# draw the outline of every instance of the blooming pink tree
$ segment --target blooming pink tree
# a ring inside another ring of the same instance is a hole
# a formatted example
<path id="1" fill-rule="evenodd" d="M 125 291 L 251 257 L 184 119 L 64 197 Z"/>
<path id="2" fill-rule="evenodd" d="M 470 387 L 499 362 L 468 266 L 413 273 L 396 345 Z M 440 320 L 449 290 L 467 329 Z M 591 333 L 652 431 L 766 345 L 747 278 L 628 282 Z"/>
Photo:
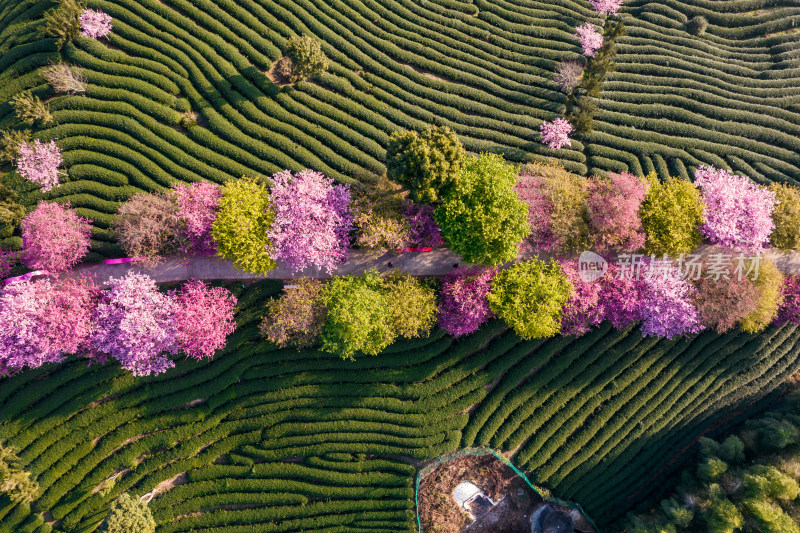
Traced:
<path id="1" fill-rule="evenodd" d="M 588 332 L 594 326 L 602 322 L 604 318 L 602 309 L 599 305 L 602 282 L 598 280 L 590 281 L 584 281 L 579 274 L 577 260 L 562 260 L 561 265 L 562 270 L 569 281 L 572 288 L 572 293 L 570 299 L 564 307 L 562 313 L 561 332 L 565 335 L 577 334 L 582 335 Z"/>
<path id="2" fill-rule="evenodd" d="M 523 250 L 546 251 L 557 248 L 558 242 L 558 237 L 553 230 L 550 222 L 554 208 L 553 204 L 545 191 L 545 186 L 541 177 L 521 173 L 514 188 L 522 202 L 528 205 L 528 220 L 531 230 L 531 234 L 522 241 Z"/>
<path id="3" fill-rule="evenodd" d="M 58 169 L 63 162 L 60 149 L 54 140 L 44 143 L 37 139 L 30 143 L 26 142 L 20 143 L 16 164 L 20 176 L 41 186 L 43 192 L 47 192 L 59 184 L 59 176 L 65 174 Z"/>
<path id="4" fill-rule="evenodd" d="M 235 330 L 234 309 L 238 300 L 226 289 L 221 287 L 210 287 L 200 280 L 190 280 L 177 291 L 173 292 L 177 309 L 174 317 L 176 330 L 176 339 L 178 348 L 191 358 L 198 359 L 213 357 L 215 351 L 224 347 L 228 336 Z"/>
<path id="5" fill-rule="evenodd" d="M 695 184 L 701 189 L 702 197 L 706 204 L 706 219 L 700 230 L 711 243 L 726 246 L 737 246 L 748 252 L 756 253 L 762 250 L 768 243 L 769 236 L 774 227 L 771 215 L 776 203 L 774 192 L 753 182 L 747 177 L 736 175 L 727 170 L 701 164 L 695 172 Z"/>
<path id="6" fill-rule="evenodd" d="M 19 253 L 12 250 L 8 250 L 0 248 L 0 279 L 7 277 L 16 263 L 19 257 Z"/>
<path id="7" fill-rule="evenodd" d="M 275 216 L 268 235 L 273 244 L 270 254 L 285 263 L 294 272 L 313 265 L 330 273 L 338 265 L 347 261 L 349 242 L 348 231 L 353 222 L 349 207 L 350 193 L 347 185 L 335 185 L 333 180 L 316 171 L 307 169 L 293 174 L 288 170 L 273 175 L 271 193 Z"/>
<path id="8" fill-rule="evenodd" d="M 37 368 L 46 363 L 54 363 L 62 361 L 65 355 L 79 352 L 86 348 L 93 329 L 94 311 L 99 290 L 91 281 L 71 279 L 55 283 L 46 278 L 33 281 L 21 281 L 6 285 L 0 293 L 0 375 L 14 373 L 26 367 Z"/>
<path id="9" fill-rule="evenodd" d="M 174 187 L 173 194 L 178 207 L 178 217 L 185 225 L 185 231 L 188 243 L 184 252 L 189 252 L 201 255 L 214 255 L 216 251 L 216 243 L 212 237 L 211 228 L 215 219 L 221 196 L 221 190 L 218 185 L 208 182 L 200 182 L 188 184 L 181 184 Z"/>
<path id="10" fill-rule="evenodd" d="M 645 259 L 641 269 L 642 283 L 644 288 L 641 303 L 641 331 L 643 336 L 657 336 L 672 338 L 676 336 L 694 334 L 704 330 L 699 314 L 692 302 L 697 293 L 695 287 L 682 276 L 677 265 L 670 261 Z"/>
<path id="11" fill-rule="evenodd" d="M 565 146 L 571 147 L 571 141 L 568 136 L 573 130 L 573 126 L 565 118 L 557 118 L 550 122 L 543 122 L 540 126 L 540 130 L 542 137 L 541 142 L 549 147 L 553 149 L 559 149 Z"/>
<path id="12" fill-rule="evenodd" d="M 135 376 L 146 376 L 163 373 L 174 366 L 174 362 L 167 357 L 166 353 L 177 354 L 178 348 L 176 340 L 175 316 L 178 309 L 174 300 L 166 294 L 160 292 L 154 280 L 147 275 L 131 272 L 124 277 L 108 279 L 110 290 L 103 294 L 97 307 L 97 326 L 91 340 L 96 357 L 104 362 L 109 356 L 119 361 L 123 369 L 130 371 Z"/>
<path id="13" fill-rule="evenodd" d="M 438 309 L 438 325 L 449 334 L 457 337 L 474 332 L 486 321 L 495 316 L 491 311 L 486 296 L 491 288 L 491 283 L 497 273 L 497 269 L 474 266 L 464 270 L 454 271 L 446 275 L 441 286 L 441 297 Z"/>
<path id="14" fill-rule="evenodd" d="M 589 2 L 594 9 L 600 14 L 609 15 L 614 15 L 618 12 L 622 5 L 623 0 L 589 0 Z"/>
<path id="15" fill-rule="evenodd" d="M 600 290 L 598 295 L 597 312 L 602 319 L 610 321 L 614 328 L 622 330 L 641 320 L 642 316 L 641 312 L 642 302 L 644 295 L 643 285 L 636 271 L 630 271 L 626 268 L 612 262 L 605 276 L 594 282 L 600 284 Z"/>
<path id="16" fill-rule="evenodd" d="M 435 247 L 443 244 L 443 240 L 439 226 L 435 222 L 433 214 L 433 206 L 426 204 L 420 204 L 409 202 L 404 209 L 404 214 L 409 226 L 408 242 L 411 247 Z"/>
<path id="17" fill-rule="evenodd" d="M 612 252 L 632 252 L 644 247 L 646 237 L 639 214 L 639 209 L 647 194 L 645 182 L 629 172 L 618 173 L 610 172 L 604 177 L 594 177 L 589 180 L 587 205 L 590 226 L 594 237 L 595 249 L 601 253 Z"/>
<path id="18" fill-rule="evenodd" d="M 87 9 L 83 10 L 79 18 L 82 37 L 92 38 L 96 39 L 107 35 L 112 29 L 112 17 L 100 10 Z"/>
<path id="19" fill-rule="evenodd" d="M 782 292 L 782 303 L 779 309 L 775 322 L 778 325 L 789 324 L 800 325 L 800 276 L 795 275 L 784 277 L 784 284 Z"/>
<path id="20" fill-rule="evenodd" d="M 604 40 L 602 35 L 593 24 L 587 22 L 582 25 L 577 27 L 574 36 L 579 39 L 585 56 L 590 57 L 594 57 L 596 51 L 602 47 Z"/>
<path id="21" fill-rule="evenodd" d="M 78 216 L 75 211 L 59 204 L 41 201 L 35 210 L 28 214 L 21 224 L 22 240 L 22 260 L 30 269 L 44 269 L 51 273 L 59 273 L 69 269 L 80 261 L 86 254 L 90 248 L 91 225 L 89 220 Z"/>

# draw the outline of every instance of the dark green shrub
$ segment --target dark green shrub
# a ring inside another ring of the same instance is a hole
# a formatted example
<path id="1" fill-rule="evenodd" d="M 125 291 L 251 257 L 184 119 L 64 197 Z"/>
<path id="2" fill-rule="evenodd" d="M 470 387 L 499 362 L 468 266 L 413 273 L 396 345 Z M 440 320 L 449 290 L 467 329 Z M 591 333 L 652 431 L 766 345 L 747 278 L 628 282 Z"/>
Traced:
<path id="1" fill-rule="evenodd" d="M 123 493 L 112 503 L 109 512 L 100 530 L 104 533 L 155 533 L 156 529 L 156 525 L 151 512 L 147 504 L 139 500 L 139 497 L 132 496 L 127 493 Z"/>
<path id="2" fill-rule="evenodd" d="M 703 16 L 698 15 L 689 20 L 686 24 L 686 30 L 691 34 L 697 36 L 702 36 L 706 32 L 708 25 L 707 19 Z"/>
<path id="3" fill-rule="evenodd" d="M 328 69 L 328 59 L 322 49 L 320 41 L 308 35 L 294 36 L 289 39 L 285 51 L 285 55 L 291 62 L 291 70 L 293 81 L 305 79 L 314 76 L 318 76 Z"/>
<path id="4" fill-rule="evenodd" d="M 390 138 L 386 153 L 387 177 L 408 187 L 413 200 L 422 203 L 433 203 L 438 201 L 457 183 L 465 151 L 456 134 L 445 126 L 429 126 L 421 132 L 412 130 L 394 132 Z"/>
<path id="5" fill-rule="evenodd" d="M 44 24 L 40 27 L 41 34 L 45 37 L 56 37 L 58 47 L 62 48 L 65 44 L 78 38 L 81 32 L 80 27 L 79 16 L 86 7 L 84 3 L 77 0 L 60 0 L 57 6 L 49 10 L 44 13 Z"/>
<path id="6" fill-rule="evenodd" d="M 31 91 L 23 91 L 11 99 L 10 102 L 15 111 L 17 118 L 23 122 L 32 125 L 36 123 L 44 125 L 52 122 L 52 117 L 49 110 L 49 105 L 45 104 L 39 97 L 32 94 Z"/>

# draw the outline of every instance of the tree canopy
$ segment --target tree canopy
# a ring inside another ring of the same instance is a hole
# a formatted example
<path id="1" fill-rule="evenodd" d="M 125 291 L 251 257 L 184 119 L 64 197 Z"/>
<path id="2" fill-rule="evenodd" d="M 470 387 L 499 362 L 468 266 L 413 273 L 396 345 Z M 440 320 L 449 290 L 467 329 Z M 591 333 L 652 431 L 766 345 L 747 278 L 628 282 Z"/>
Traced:
<path id="1" fill-rule="evenodd" d="M 517 167 L 504 161 L 501 155 L 485 153 L 479 156 L 468 156 L 465 160 L 457 182 L 447 193 L 442 204 L 435 209 L 435 218 L 441 229 L 443 238 L 452 251 L 460 255 L 465 262 L 495 266 L 514 259 L 518 254 L 521 241 L 531 232 L 528 220 L 528 206 L 519 199 L 514 189 L 517 178 Z"/>
<path id="2" fill-rule="evenodd" d="M 434 203 L 439 201 L 453 186 L 458 180 L 465 151 L 456 134 L 446 126 L 429 126 L 421 132 L 410 130 L 394 132 L 390 138 L 386 154 L 387 177 L 408 187 L 413 200 L 422 203 Z"/>

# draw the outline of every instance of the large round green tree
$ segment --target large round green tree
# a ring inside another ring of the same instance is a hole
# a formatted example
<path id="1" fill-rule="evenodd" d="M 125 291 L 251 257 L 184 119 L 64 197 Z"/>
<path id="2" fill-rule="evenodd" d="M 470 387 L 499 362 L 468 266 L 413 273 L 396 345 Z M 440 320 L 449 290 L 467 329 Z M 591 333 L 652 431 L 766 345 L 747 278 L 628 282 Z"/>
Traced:
<path id="1" fill-rule="evenodd" d="M 502 319 L 523 339 L 549 337 L 558 334 L 561 328 L 562 309 L 569 299 L 572 292 L 572 287 L 558 262 L 551 259 L 546 262 L 534 259 L 516 263 L 509 268 L 500 272 L 494 279 L 487 297 L 491 311 Z"/>
<path id="2" fill-rule="evenodd" d="M 640 215 L 642 226 L 646 233 L 645 251 L 647 255 L 654 254 L 660 257 L 665 254 L 675 257 L 681 254 L 691 253 L 701 242 L 700 226 L 704 219 L 705 205 L 701 197 L 699 189 L 689 181 L 671 177 L 662 183 L 656 177 L 654 172 L 647 177 L 650 184 L 647 195 L 640 208 Z"/>
<path id="3" fill-rule="evenodd" d="M 228 182 L 223 186 L 217 215 L 212 227 L 212 235 L 217 244 L 218 253 L 221 257 L 232 260 L 235 266 L 245 271 L 265 274 L 276 267 L 276 262 L 268 253 L 271 243 L 267 235 L 275 214 L 271 204 L 270 196 L 265 186 L 254 179 L 244 177 L 239 180 Z"/>
<path id="4" fill-rule="evenodd" d="M 513 188 L 517 179 L 517 167 L 504 161 L 501 155 L 485 153 L 479 156 L 470 156 L 465 159 L 458 180 L 435 211 L 435 218 L 442 231 L 442 236 L 450 249 L 461 256 L 465 262 L 495 266 L 514 259 L 518 254 L 520 243 L 530 232 L 528 220 L 528 206 L 520 200 Z"/>
<path id="5" fill-rule="evenodd" d="M 105 533 L 155 533 L 156 525 L 149 508 L 146 503 L 142 502 L 137 498 L 133 497 L 126 493 L 122 493 L 112 504 L 108 515 L 101 529 Z"/>
<path id="6" fill-rule="evenodd" d="M 323 292 L 323 300 L 329 310 L 320 337 L 323 350 L 339 355 L 346 359 L 353 359 L 357 353 L 375 355 L 394 341 L 397 335 L 383 280 L 374 272 L 368 272 L 359 277 L 351 276 L 334 277 L 327 283 Z"/>
<path id="7" fill-rule="evenodd" d="M 413 200 L 422 203 L 433 203 L 438 201 L 457 181 L 465 151 L 455 133 L 445 126 L 428 126 L 424 131 L 418 132 L 413 130 L 396 132 L 391 135 L 386 155 L 387 177 L 408 187 Z"/>
<path id="8" fill-rule="evenodd" d="M 318 75 L 322 73 L 328 69 L 329 63 L 328 59 L 322 49 L 320 41 L 308 35 L 294 36 L 288 40 L 285 55 L 290 59 L 292 76 L 295 81 Z"/>

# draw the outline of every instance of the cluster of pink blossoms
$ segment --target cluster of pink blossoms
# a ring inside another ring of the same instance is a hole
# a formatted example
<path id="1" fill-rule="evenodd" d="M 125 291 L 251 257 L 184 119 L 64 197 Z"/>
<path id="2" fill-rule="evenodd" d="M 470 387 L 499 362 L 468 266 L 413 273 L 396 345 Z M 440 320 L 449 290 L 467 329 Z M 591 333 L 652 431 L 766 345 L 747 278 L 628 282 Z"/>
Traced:
<path id="1" fill-rule="evenodd" d="M 185 225 L 185 229 L 188 245 L 184 252 L 192 252 L 199 255 L 214 255 L 216 251 L 216 243 L 213 238 L 211 228 L 216 218 L 216 212 L 220 202 L 221 192 L 219 185 L 208 182 L 200 182 L 188 184 L 180 184 L 173 189 L 174 198 L 178 206 L 178 216 Z"/>
<path id="2" fill-rule="evenodd" d="M 523 251 L 541 251 L 545 252 L 556 249 L 559 245 L 561 240 L 552 229 L 550 222 L 553 211 L 553 204 L 544 191 L 543 181 L 541 177 L 527 174 L 520 174 L 514 189 L 518 196 L 528 207 L 528 220 L 531 230 L 531 234 L 523 240 L 522 247 Z"/>
<path id="3" fill-rule="evenodd" d="M 37 139 L 30 143 L 22 143 L 19 147 L 19 153 L 16 159 L 16 165 L 20 176 L 41 186 L 43 192 L 47 192 L 59 184 L 60 173 L 59 168 L 63 161 L 60 150 L 56 145 L 55 140 L 44 143 Z"/>
<path id="4" fill-rule="evenodd" d="M 692 302 L 697 289 L 686 279 L 681 276 L 679 268 L 674 262 L 659 260 L 652 261 L 646 258 L 641 269 L 643 292 L 641 303 L 641 331 L 643 336 L 658 336 L 670 339 L 677 336 L 699 333 L 705 328 L 701 323 L 699 314 Z"/>
<path id="5" fill-rule="evenodd" d="M 270 190 L 275 216 L 268 235 L 273 244 L 272 256 L 284 262 L 294 273 L 312 265 L 331 273 L 338 265 L 348 261 L 349 229 L 353 222 L 349 207 L 350 193 L 347 185 L 334 185 L 334 180 L 309 169 L 293 174 L 287 170 L 274 175 Z"/>
<path id="6" fill-rule="evenodd" d="M 603 35 L 597 30 L 595 26 L 588 22 L 587 22 L 577 27 L 574 36 L 579 39 L 585 56 L 590 57 L 594 57 L 596 51 L 602 47 L 604 40 Z"/>
<path id="7" fill-rule="evenodd" d="M 112 29 L 112 17 L 100 10 L 84 9 L 79 18 L 82 37 L 93 38 L 98 38 L 106 36 Z"/>
<path id="8" fill-rule="evenodd" d="M 28 267 L 35 270 L 42 269 L 52 273 L 63 272 L 71 268 L 83 258 L 90 248 L 91 222 L 87 219 L 81 217 L 67 205 L 63 206 L 57 203 L 43 201 L 21 222 L 22 244 L 22 260 Z"/>
<path id="9" fill-rule="evenodd" d="M 589 2 L 594 9 L 600 14 L 611 15 L 615 15 L 619 10 L 622 6 L 623 0 L 589 0 Z"/>
<path id="10" fill-rule="evenodd" d="M 497 273 L 497 269 L 474 266 L 467 269 L 452 272 L 446 275 L 443 281 L 440 293 L 441 297 L 438 309 L 438 321 L 439 327 L 455 337 L 475 332 L 485 321 L 495 316 L 490 309 L 486 296 L 491 288 L 491 283 Z"/>
<path id="11" fill-rule="evenodd" d="M 177 307 L 174 319 L 176 328 L 176 341 L 182 351 L 189 357 L 196 359 L 209 358 L 213 356 L 215 351 L 224 347 L 227 338 L 235 329 L 234 310 L 238 300 L 227 290 L 220 287 L 210 287 L 198 280 L 190 280 L 178 290 L 170 293 L 174 297 Z"/>
<path id="12" fill-rule="evenodd" d="M 736 175 L 727 170 L 700 164 L 695 173 L 695 184 L 700 188 L 706 207 L 705 221 L 700 230 L 711 243 L 726 246 L 737 246 L 748 252 L 756 253 L 762 250 L 769 242 L 769 236 L 775 226 L 771 216 L 776 202 L 774 192 L 753 182 L 748 177 Z"/>
<path id="13" fill-rule="evenodd" d="M 98 288 L 88 280 L 68 280 L 55 284 L 46 278 L 41 280 L 16 282 L 6 286 L 0 292 L 0 376 L 17 372 L 25 368 L 37 368 L 46 363 L 54 363 L 62 361 L 66 355 L 86 349 L 94 327 L 94 311 Z"/>
<path id="14" fill-rule="evenodd" d="M 565 118 L 557 118 L 550 122 L 543 122 L 540 126 L 540 130 L 542 137 L 541 142 L 549 147 L 553 149 L 559 149 L 565 146 L 571 147 L 571 141 L 568 136 L 573 130 L 573 126 Z"/>

